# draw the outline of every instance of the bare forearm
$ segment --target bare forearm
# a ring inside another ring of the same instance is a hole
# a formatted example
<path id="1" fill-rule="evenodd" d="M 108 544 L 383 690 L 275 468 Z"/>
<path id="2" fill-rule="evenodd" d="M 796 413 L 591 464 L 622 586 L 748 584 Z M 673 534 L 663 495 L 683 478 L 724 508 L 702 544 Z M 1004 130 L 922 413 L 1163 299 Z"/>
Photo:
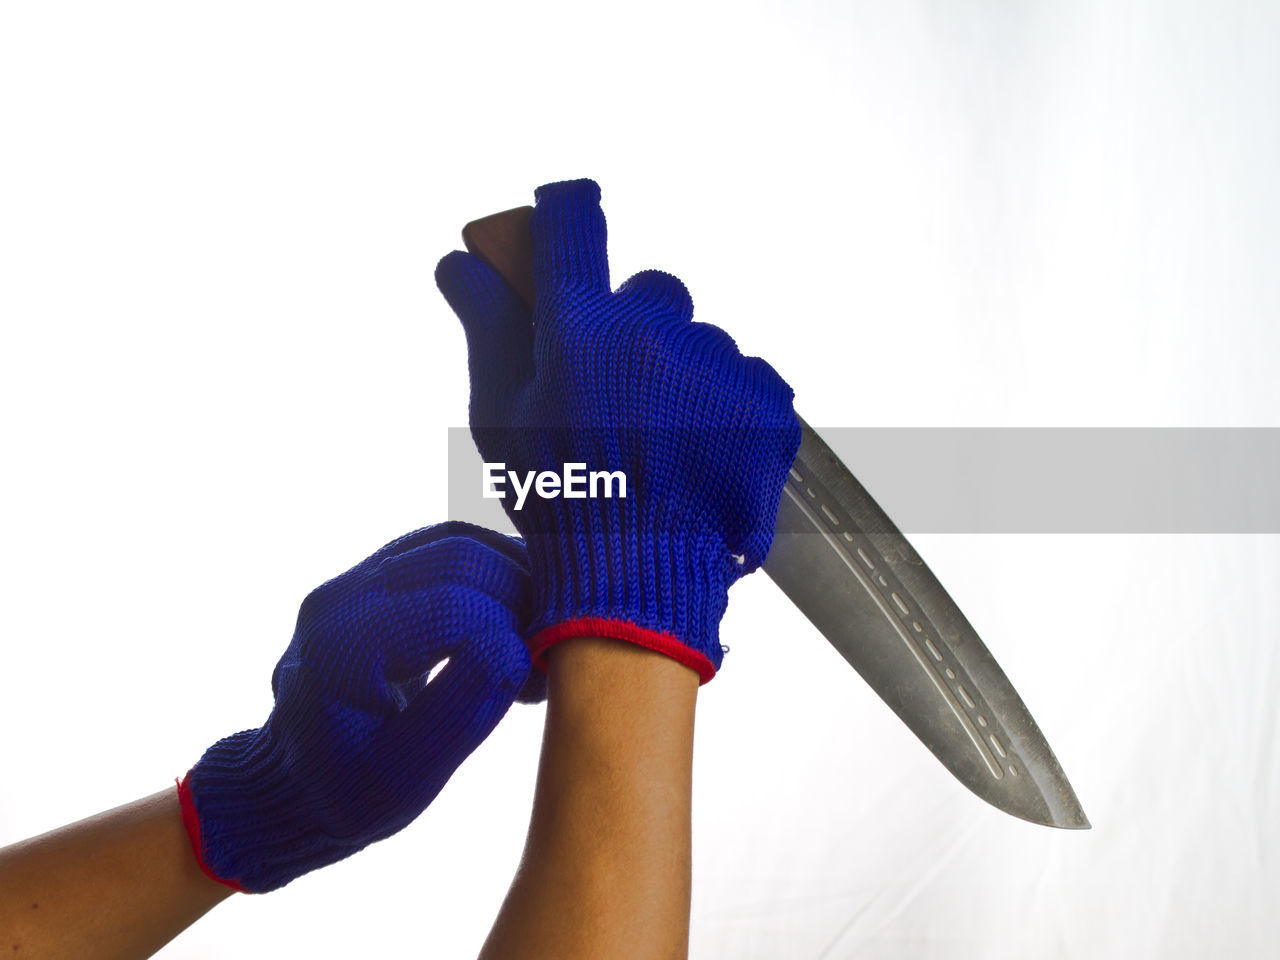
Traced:
<path id="1" fill-rule="evenodd" d="M 678 958 L 687 954 L 690 884 L 690 807 L 693 725 L 698 675 L 664 656 L 633 645 L 605 640 L 582 639 L 563 642 L 551 654 L 547 720 L 533 812 L 522 865 L 483 951 L 482 958 Z"/>
<path id="2" fill-rule="evenodd" d="M 175 790 L 170 789 L 72 825 L 0 850 L 0 928 L 5 937 L 0 948 L 7 957 L 34 958 L 76 957 L 85 960 L 120 960 L 148 957 L 233 891 L 202 874 L 191 850 Z"/>

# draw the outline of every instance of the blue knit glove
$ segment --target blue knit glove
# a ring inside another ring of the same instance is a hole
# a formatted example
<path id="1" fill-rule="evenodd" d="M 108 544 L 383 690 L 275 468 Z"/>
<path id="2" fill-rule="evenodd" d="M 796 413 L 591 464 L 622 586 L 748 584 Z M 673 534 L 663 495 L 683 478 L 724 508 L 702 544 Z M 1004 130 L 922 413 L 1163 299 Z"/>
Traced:
<path id="1" fill-rule="evenodd" d="M 337 861 L 402 829 L 424 810 L 467 756 L 486 738 L 516 698 L 540 699 L 542 676 L 529 685 L 530 660 L 520 632 L 527 616 L 528 578 L 524 550 L 519 541 L 468 524 L 448 523 L 409 533 L 310 593 L 301 606 L 293 640 L 273 672 L 274 707 L 264 726 L 230 736 L 211 746 L 178 786 L 184 819 L 199 863 L 212 878 L 248 893 L 271 891 L 312 870 Z M 427 682 L 429 671 L 448 660 L 436 677 Z"/>
<path id="2" fill-rule="evenodd" d="M 781 491 L 801 439 L 790 388 L 764 360 L 742 356 L 731 337 L 713 325 L 692 322 L 693 302 L 680 279 L 657 270 L 643 271 L 611 292 L 600 188 L 589 179 L 538 187 L 531 225 L 535 303 L 532 313 L 498 275 L 479 259 L 457 250 L 443 257 L 435 271 L 438 286 L 466 329 L 470 363 L 472 432 L 483 458 L 523 477 L 530 471 L 564 473 L 566 464 L 585 464 L 585 472 L 623 471 L 627 497 L 546 498 L 530 493 L 521 510 L 509 494 L 502 504 L 528 544 L 534 593 L 530 643 L 534 665 L 544 670 L 547 647 L 573 636 L 600 636 L 630 641 L 668 654 L 710 680 L 723 660 L 718 630 L 731 584 L 760 565 L 769 550 Z"/>

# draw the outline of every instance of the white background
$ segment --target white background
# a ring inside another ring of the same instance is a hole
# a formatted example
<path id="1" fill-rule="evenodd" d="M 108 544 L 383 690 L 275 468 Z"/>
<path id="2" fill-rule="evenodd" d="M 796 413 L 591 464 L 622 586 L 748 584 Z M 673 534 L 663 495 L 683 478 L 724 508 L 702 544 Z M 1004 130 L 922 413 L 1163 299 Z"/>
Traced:
<path id="1" fill-rule="evenodd" d="M 1273 3 L 916 1 L 905 3 L 568 4 L 6 3 L 0 10 L 0 645 L 0 842 L 12 841 L 165 787 L 218 738 L 266 718 L 270 676 L 305 592 L 406 530 L 443 518 L 446 428 L 465 423 L 467 384 L 462 331 L 433 285 L 432 268 L 470 218 L 530 201 L 537 183 L 588 175 L 603 184 L 615 280 L 656 265 L 687 280 L 701 319 L 718 323 L 795 385 L 799 411 L 815 425 L 1280 425 L 1277 391 L 1280 14 Z M 762 575 L 736 586 L 722 632 L 733 652 L 700 699 L 695 772 L 695 958 L 1271 956 L 1280 930 L 1280 742 L 1277 713 L 1280 553 L 1275 536 L 919 536 L 913 539 L 999 658 L 1050 739 L 1096 828 L 1068 834 L 1004 817 L 959 787 Z M 165 950 L 165 957 L 474 956 L 521 851 L 543 710 L 517 707 L 418 822 L 397 837 L 266 897 L 235 896 Z"/>

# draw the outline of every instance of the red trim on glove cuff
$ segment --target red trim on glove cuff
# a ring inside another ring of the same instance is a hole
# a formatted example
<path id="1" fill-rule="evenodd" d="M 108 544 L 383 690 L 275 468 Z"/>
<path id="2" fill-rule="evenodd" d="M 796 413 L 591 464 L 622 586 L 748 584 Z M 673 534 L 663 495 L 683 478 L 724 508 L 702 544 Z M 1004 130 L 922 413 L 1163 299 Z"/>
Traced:
<path id="1" fill-rule="evenodd" d="M 197 862 L 201 870 L 211 879 L 240 892 L 247 892 L 238 882 L 221 878 L 213 872 L 204 859 L 200 822 L 195 808 L 190 786 L 190 770 L 180 782 L 176 780 L 183 824 L 186 830 Z"/>
<path id="2" fill-rule="evenodd" d="M 672 635 L 645 628 L 629 622 L 600 618 L 584 617 L 566 621 L 541 630 L 527 641 L 533 665 L 543 673 L 547 672 L 545 653 L 551 646 L 564 640 L 577 637 L 596 637 L 626 641 L 666 655 L 699 674 L 701 685 L 707 682 L 716 674 L 716 668 L 706 656 L 694 650 Z"/>

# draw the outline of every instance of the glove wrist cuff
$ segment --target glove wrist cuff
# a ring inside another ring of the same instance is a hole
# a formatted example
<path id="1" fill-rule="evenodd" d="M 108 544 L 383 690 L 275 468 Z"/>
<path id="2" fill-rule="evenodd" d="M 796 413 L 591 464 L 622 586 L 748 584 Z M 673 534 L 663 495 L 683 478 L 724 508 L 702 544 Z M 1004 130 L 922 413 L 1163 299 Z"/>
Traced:
<path id="1" fill-rule="evenodd" d="M 196 861 L 201 871 L 211 879 L 238 892 L 247 892 L 237 881 L 220 877 L 209 865 L 203 841 L 199 817 L 196 811 L 190 783 L 191 770 L 180 780 L 175 780 L 183 825 L 186 831 Z"/>
<path id="2" fill-rule="evenodd" d="M 585 637 L 595 637 L 630 642 L 665 655 L 698 673 L 701 685 L 707 683 L 715 674 L 717 669 L 710 659 L 673 635 L 649 629 L 627 621 L 594 617 L 581 617 L 562 622 L 539 631 L 528 641 L 532 662 L 537 669 L 547 673 L 546 651 L 552 646 L 564 640 Z"/>
<path id="3" fill-rule="evenodd" d="M 713 533 L 676 533 L 638 529 L 633 518 L 562 514 L 552 529 L 530 533 L 527 542 L 534 588 L 531 655 L 536 668 L 546 673 L 544 651 L 553 644 L 570 637 L 597 636 L 631 642 L 665 654 L 697 671 L 704 683 L 719 669 L 724 653 L 719 641 L 719 624 L 727 606 L 729 586 L 743 573 L 720 536 Z"/>
<path id="4" fill-rule="evenodd" d="M 304 788 L 285 769 L 283 752 L 273 747 L 268 730 L 262 729 L 235 734 L 212 745 L 186 775 L 179 790 L 184 822 L 202 870 L 217 881 L 243 892 L 266 892 L 282 886 L 307 869 L 288 863 L 290 851 L 313 847 L 316 839 L 309 837 L 305 818 L 299 816 L 298 803 L 289 800 Z"/>

